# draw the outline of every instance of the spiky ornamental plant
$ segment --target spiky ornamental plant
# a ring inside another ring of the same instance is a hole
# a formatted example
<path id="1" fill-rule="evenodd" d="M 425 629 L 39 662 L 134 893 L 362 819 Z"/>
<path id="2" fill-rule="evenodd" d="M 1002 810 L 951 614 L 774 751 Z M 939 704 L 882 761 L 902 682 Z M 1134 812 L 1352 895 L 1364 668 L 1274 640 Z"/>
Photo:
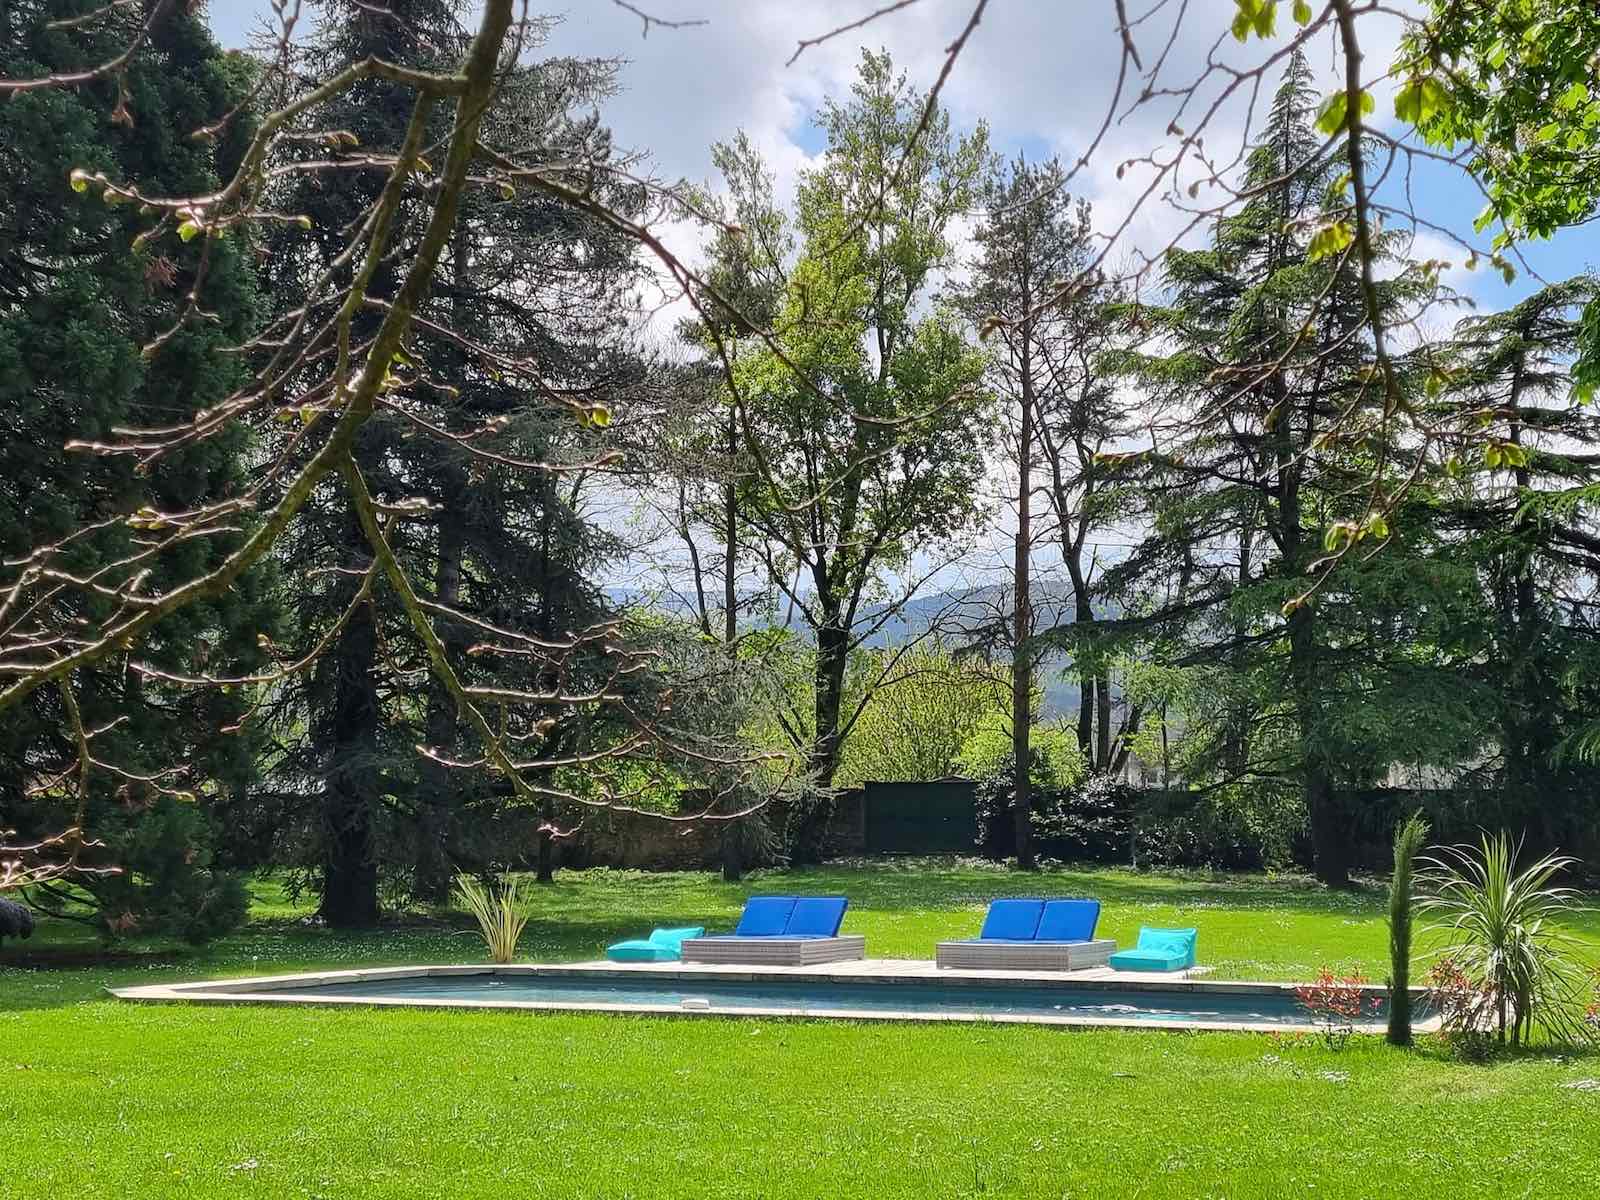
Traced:
<path id="1" fill-rule="evenodd" d="M 1537 1027 L 1555 1040 L 1578 1043 L 1594 1041 L 1595 1032 L 1581 1019 L 1587 975 L 1572 953 L 1579 943 L 1559 926 L 1581 909 L 1577 890 L 1552 884 L 1553 879 L 1577 860 L 1553 853 L 1518 871 L 1521 846 L 1503 832 L 1483 835 L 1479 846 L 1442 846 L 1423 859 L 1425 895 L 1418 906 L 1437 917 L 1427 931 L 1442 934 L 1448 942 L 1440 951 L 1485 998 L 1487 1018 L 1499 1042 L 1521 1045 Z"/>
<path id="2" fill-rule="evenodd" d="M 510 963 L 514 959 L 517 943 L 527 920 L 526 912 L 525 877 L 506 875 L 497 886 L 488 887 L 469 876 L 460 876 L 457 881 L 457 895 L 476 919 L 491 960 L 498 964 Z"/>
<path id="3" fill-rule="evenodd" d="M 1412 1045 L 1412 1006 L 1409 985 L 1412 944 L 1412 918 L 1415 860 L 1429 831 L 1428 823 L 1418 811 L 1397 827 L 1394 840 L 1394 862 L 1389 894 L 1390 963 L 1387 1042 L 1397 1046 Z"/>

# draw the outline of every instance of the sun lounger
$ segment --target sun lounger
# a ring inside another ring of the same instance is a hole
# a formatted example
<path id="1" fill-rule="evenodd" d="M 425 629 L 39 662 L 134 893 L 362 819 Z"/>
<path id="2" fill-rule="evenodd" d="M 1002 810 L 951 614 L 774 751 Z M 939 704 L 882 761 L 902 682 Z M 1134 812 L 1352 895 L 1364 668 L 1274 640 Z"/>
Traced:
<path id="1" fill-rule="evenodd" d="M 1112 955 L 1108 961 L 1114 969 L 1132 971 L 1174 971 L 1192 968 L 1196 965 L 1197 930 L 1193 928 L 1171 929 L 1141 927 L 1136 947 Z"/>
<path id="2" fill-rule="evenodd" d="M 682 943 L 684 962 L 759 965 L 801 965 L 864 958 L 864 938 L 858 935 L 840 935 L 838 931 L 849 901 L 844 897 L 753 896 L 748 899 L 741 918 L 732 935 L 697 937 Z"/>
<path id="3" fill-rule="evenodd" d="M 607 948 L 606 956 L 610 961 L 627 962 L 645 962 L 678 961 L 681 956 L 681 943 L 686 939 L 698 937 L 704 934 L 704 927 L 687 927 L 683 928 L 657 928 L 645 939 L 634 939 L 615 943 Z"/>
<path id="4" fill-rule="evenodd" d="M 1115 948 L 1115 941 L 1093 937 L 1101 906 L 1095 899 L 1004 899 L 991 902 L 979 938 L 939 943 L 936 948 L 937 967 L 989 970 L 1073 970 L 1104 965 Z"/>

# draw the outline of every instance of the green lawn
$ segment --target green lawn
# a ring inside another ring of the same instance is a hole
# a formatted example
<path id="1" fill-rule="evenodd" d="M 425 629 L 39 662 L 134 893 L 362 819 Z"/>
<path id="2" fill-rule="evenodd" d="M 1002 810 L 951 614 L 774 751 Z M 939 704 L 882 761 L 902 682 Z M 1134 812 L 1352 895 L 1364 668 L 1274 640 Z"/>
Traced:
<path id="1" fill-rule="evenodd" d="M 127 959 L 61 967 L 57 957 L 93 949 L 59 928 L 0 951 L 0 1200 L 61 1196 L 908 1197 L 941 1196 L 1593 1196 L 1596 1185 L 1600 1092 L 1564 1086 L 1600 1076 L 1600 1056 L 1533 1053 L 1486 1067 L 1451 1063 L 1430 1046 L 1406 1054 L 1366 1038 L 1335 1054 L 1314 1038 L 983 1027 L 416 1011 L 146 1007 L 103 999 L 104 985 L 343 965 L 477 959 L 479 950 L 457 914 L 352 937 L 304 927 L 280 893 L 263 886 L 252 925 L 204 953 L 150 947 Z M 1126 941 L 1141 922 L 1198 924 L 1202 956 L 1222 977 L 1297 978 L 1325 963 L 1382 978 L 1385 934 L 1377 890 L 1331 897 L 1298 879 L 1065 871 L 1020 881 L 990 866 L 907 862 L 770 877 L 735 887 L 702 875 L 568 874 L 541 891 L 523 948 L 533 960 L 592 956 L 606 941 L 663 923 L 729 924 L 748 890 L 844 891 L 853 898 L 846 929 L 866 934 L 873 955 L 926 956 L 935 938 L 973 933 L 989 896 L 1010 893 L 1095 894 L 1106 904 L 1102 928 Z M 1579 932 L 1600 945 L 1600 920 L 1589 914 Z"/>

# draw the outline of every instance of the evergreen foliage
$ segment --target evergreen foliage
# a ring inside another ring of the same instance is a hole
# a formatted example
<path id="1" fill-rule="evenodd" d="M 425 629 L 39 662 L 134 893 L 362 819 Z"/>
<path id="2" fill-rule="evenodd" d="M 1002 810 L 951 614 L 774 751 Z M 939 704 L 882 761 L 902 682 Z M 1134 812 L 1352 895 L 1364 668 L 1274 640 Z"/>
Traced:
<path id="1" fill-rule="evenodd" d="M 430 601 L 544 639 L 594 638 L 568 661 L 563 678 L 530 664 L 523 686 L 582 694 L 602 688 L 610 673 L 599 632 L 615 617 L 594 576 L 617 547 L 583 515 L 585 464 L 603 451 L 610 414 L 639 379 L 640 366 L 625 346 L 627 290 L 638 272 L 631 240 L 533 189 L 469 189 L 444 268 L 421 312 L 415 342 L 429 369 L 400 405 L 381 407 L 356 439 L 355 458 L 379 502 L 422 499 L 428 516 L 396 526 L 394 550 Z M 323 918 L 341 926 L 372 924 L 385 888 L 399 898 L 445 901 L 457 871 L 478 871 L 512 856 L 538 856 L 542 875 L 550 871 L 549 838 L 537 831 L 556 811 L 525 812 L 508 805 L 507 786 L 484 767 L 454 768 L 440 760 L 476 756 L 460 739 L 455 705 L 429 675 L 416 633 L 381 587 L 356 609 L 313 674 L 277 696 L 274 716 L 284 746 L 239 814 L 258 854 L 294 864 L 321 896 Z M 614 62 L 552 58 L 509 71 L 484 122 L 550 162 L 611 160 L 611 140 L 589 109 L 613 87 Z M 316 35 L 303 47 L 299 75 L 310 84 L 368 54 L 430 70 L 458 62 L 469 39 L 452 0 L 408 0 L 388 8 L 327 0 Z M 340 498 L 318 500 L 282 551 L 285 573 L 297 581 L 292 609 L 302 629 L 325 629 L 353 604 L 371 556 L 366 538 Z M 286 228 L 267 269 L 275 304 L 283 312 L 342 249 L 348 223 L 374 200 L 383 176 L 330 188 L 313 168 L 287 188 L 282 208 L 311 217 L 312 233 Z M 373 78 L 350 90 L 318 123 L 355 135 L 354 154 L 393 152 L 402 138 L 411 102 L 404 86 Z M 528 759 L 591 752 L 615 731 L 604 709 L 551 706 L 550 720 L 521 745 Z M 440 637 L 469 687 L 483 674 L 467 651 L 480 637 L 466 623 L 442 619 Z M 458 331 L 505 362 L 537 362 L 544 386 L 533 394 L 445 332 Z M 368 293 L 380 302 L 398 286 L 397 265 L 383 266 Z M 426 216 L 426 196 L 407 198 L 400 219 L 413 226 Z M 606 200 L 626 213 L 641 197 L 608 185 Z M 308 161 L 329 152 L 315 139 L 305 147 Z M 372 305 L 356 336 L 382 316 Z"/>
<path id="2" fill-rule="evenodd" d="M 1476 602 L 1473 575 L 1438 551 L 1421 492 L 1402 487 L 1415 453 L 1396 440 L 1374 371 L 1355 261 L 1319 250 L 1317 239 L 1342 184 L 1313 127 L 1309 68 L 1298 55 L 1286 73 L 1244 177 L 1250 202 L 1215 224 L 1208 249 L 1170 251 L 1165 262 L 1171 301 L 1128 314 L 1151 339 L 1151 351 L 1124 355 L 1123 365 L 1156 399 L 1156 449 L 1126 460 L 1129 476 L 1144 490 L 1151 533 L 1106 579 L 1149 634 L 1170 637 L 1182 662 L 1211 667 L 1222 684 L 1223 712 L 1206 723 L 1210 750 L 1196 766 L 1219 780 L 1292 780 L 1304 805 L 1318 876 L 1331 885 L 1348 883 L 1351 822 L 1340 796 L 1377 783 L 1393 762 L 1459 764 L 1477 748 L 1471 693 L 1445 683 L 1459 679 L 1444 636 L 1456 613 Z M 1394 270 L 1376 285 L 1387 320 L 1402 320 L 1435 292 L 1432 274 L 1399 258 L 1399 239 L 1392 233 L 1379 241 Z M 1380 554 L 1348 552 L 1380 543 Z"/>
<path id="3" fill-rule="evenodd" d="M 89 527 L 47 565 L 81 577 L 142 550 L 145 540 L 130 519 L 142 508 L 179 513 L 230 494 L 244 479 L 250 452 L 242 433 L 197 442 L 145 464 L 62 447 L 104 438 L 114 426 L 173 425 L 222 400 L 240 380 L 237 360 L 219 352 L 250 333 L 259 305 L 248 240 L 235 232 L 202 246 L 171 237 L 130 249 L 146 222 L 68 184 L 75 168 L 133 181 L 162 194 L 205 193 L 233 170 L 247 125 L 212 143 L 188 136 L 235 105 L 251 77 L 246 62 L 217 49 L 199 16 L 182 10 L 157 27 L 149 47 L 118 76 L 78 88 L 23 92 L 0 103 L 0 417 L 0 593 L 10 587 L 31 551 Z M 219 737 L 244 711 L 236 695 L 167 686 L 156 672 L 249 669 L 259 660 L 257 636 L 272 633 L 277 610 L 269 573 L 257 571 L 226 596 L 167 618 L 141 646 L 73 679 L 86 727 L 97 730 L 95 756 L 149 779 L 91 773 L 87 826 L 104 844 L 93 861 L 120 866 L 120 874 L 85 876 L 76 887 L 44 885 L 30 897 L 41 908 L 92 922 L 104 933 L 179 933 L 198 942 L 238 924 L 246 906 L 239 882 L 214 869 L 214 806 L 249 785 L 259 742 L 253 733 Z M 71 822 L 77 780 L 51 781 L 76 752 L 63 729 L 61 697 L 49 688 L 0 723 L 0 824 L 51 832 Z M 142 15 L 129 9 L 77 27 L 47 25 L 103 7 L 93 0 L 13 0 L 0 6 L 0 75 L 25 77 L 98 63 L 118 51 Z M 150 559 L 146 593 L 208 569 L 233 543 L 224 536 Z M 63 628 L 85 612 L 81 592 L 61 591 L 50 601 Z M 211 260 L 197 314 L 183 315 L 202 252 Z M 157 354 L 141 351 L 178 325 Z"/>

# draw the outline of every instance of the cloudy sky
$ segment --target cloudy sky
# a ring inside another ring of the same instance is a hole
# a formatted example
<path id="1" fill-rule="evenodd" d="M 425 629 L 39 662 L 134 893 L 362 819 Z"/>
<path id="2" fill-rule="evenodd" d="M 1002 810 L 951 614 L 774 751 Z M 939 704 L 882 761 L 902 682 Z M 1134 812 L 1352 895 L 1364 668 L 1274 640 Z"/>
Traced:
<path id="1" fill-rule="evenodd" d="M 649 153 L 652 173 L 667 179 L 711 180 L 710 144 L 746 130 L 775 171 L 781 197 L 822 147 L 813 118 L 825 97 L 846 95 L 863 47 L 886 48 L 919 87 L 931 85 L 972 11 L 972 0 L 924 0 L 791 58 L 800 39 L 817 37 L 882 7 L 885 0 L 630 0 L 656 17 L 704 24 L 651 30 L 616 0 L 546 0 L 544 10 L 559 17 L 541 54 L 621 58 L 620 91 L 602 109 L 618 145 Z M 1120 59 L 1110 0 L 992 0 L 942 94 L 958 129 L 986 120 L 996 150 L 1076 160 L 1094 138 L 1113 90 Z M 1137 250 L 1154 255 L 1189 226 L 1192 217 L 1169 199 L 1138 202 L 1151 174 L 1138 165 L 1118 176 L 1118 162 L 1155 151 L 1168 155 L 1179 139 L 1166 132 L 1177 102 L 1168 98 L 1120 114 L 1073 189 L 1094 202 L 1098 229 L 1119 232 L 1118 263 Z M 1138 28 L 1138 43 L 1147 67 L 1167 48 L 1160 86 L 1179 87 L 1202 75 L 1208 55 L 1237 66 L 1253 66 L 1284 43 L 1289 22 L 1286 2 L 1278 39 L 1239 46 L 1226 36 L 1234 0 L 1188 0 L 1183 28 L 1153 20 Z M 1537 275 L 1555 280 L 1600 265 L 1600 231 L 1577 229 L 1525 251 L 1531 268 L 1508 289 L 1493 270 L 1464 271 L 1464 251 L 1438 232 L 1418 231 L 1412 257 L 1452 259 L 1446 280 L 1483 310 L 1501 307 L 1538 285 Z M 1466 238 L 1483 199 L 1467 177 L 1452 168 L 1393 171 L 1383 196 Z M 1205 150 L 1223 163 L 1238 153 L 1251 107 L 1247 92 L 1223 102 L 1214 75 L 1177 123 L 1192 134 L 1199 110 L 1219 102 L 1205 129 Z M 1399 36 L 1400 21 L 1382 14 L 1364 20 L 1360 30 L 1381 118 L 1391 112 L 1392 87 L 1381 79 Z M 270 11 L 268 0 L 210 0 L 211 23 L 223 44 L 237 47 Z M 1328 32 L 1309 48 L 1320 91 L 1333 91 L 1342 66 Z M 1009 523 L 1002 513 L 990 550 L 999 562 Z M 699 235 L 683 229 L 674 248 L 691 252 Z M 1278 78 L 1275 68 L 1263 83 L 1263 108 Z M 1440 330 L 1457 314 L 1443 311 L 1432 322 Z M 1196 205 L 1222 198 L 1202 187 Z"/>
<path id="2" fill-rule="evenodd" d="M 972 12 L 972 0 L 925 0 L 809 50 L 788 65 L 800 39 L 816 37 L 883 6 L 880 0 L 635 0 L 632 5 L 662 19 L 705 22 L 680 28 L 651 27 L 614 0 L 547 0 L 544 9 L 559 18 L 543 53 L 622 57 L 621 92 L 603 108 L 618 144 L 647 152 L 658 176 L 702 181 L 712 177 L 709 146 L 742 128 L 755 140 L 778 175 L 781 195 L 821 146 L 812 118 L 823 98 L 846 93 L 863 46 L 888 48 L 914 81 L 926 86 L 937 76 L 948 46 Z M 1038 157 L 1056 153 L 1071 161 L 1089 145 L 1111 94 L 1120 59 L 1109 0 L 992 0 L 943 93 L 958 127 L 986 120 L 998 150 Z M 1150 174 L 1135 167 L 1117 179 L 1118 162 L 1176 142 L 1165 133 L 1175 107 L 1167 100 L 1121 116 L 1075 186 L 1096 203 L 1097 225 L 1106 232 L 1121 228 Z M 1405 182 L 1417 213 L 1466 237 L 1483 199 L 1459 172 L 1434 167 L 1396 175 L 1386 193 L 1398 202 Z M 1232 16 L 1233 0 L 1190 0 L 1184 25 L 1172 40 L 1161 81 L 1171 87 L 1195 78 Z M 1526 251 L 1534 272 L 1556 279 L 1600 262 L 1600 232 L 1582 228 Z M 1138 207 L 1122 236 L 1125 246 L 1155 253 L 1189 221 L 1173 204 L 1157 201 Z M 270 14 L 269 0 L 210 0 L 211 23 L 224 44 L 242 45 L 247 31 Z M 1209 127 L 1206 149 L 1223 161 L 1236 151 L 1247 114 L 1243 97 L 1222 105 Z M 1458 267 L 1447 278 L 1483 306 L 1498 307 L 1537 282 L 1525 277 L 1508 292 L 1491 271 L 1469 275 Z M 1381 14 L 1362 25 L 1363 49 L 1375 75 L 1388 63 L 1400 23 Z M 1152 63 L 1173 30 L 1164 14 L 1138 30 L 1145 64 Z M 1329 33 L 1310 48 L 1322 88 L 1332 90 L 1337 62 Z M 1241 47 L 1225 36 L 1215 52 L 1222 61 L 1248 66 L 1261 60 L 1263 42 Z M 1439 235 L 1422 232 L 1414 256 L 1463 259 L 1464 253 Z M 1377 80 L 1379 117 L 1390 111 L 1385 84 Z M 1209 101 L 1217 92 L 1215 79 L 1201 94 Z M 1193 132 L 1193 109 L 1179 123 Z"/>

